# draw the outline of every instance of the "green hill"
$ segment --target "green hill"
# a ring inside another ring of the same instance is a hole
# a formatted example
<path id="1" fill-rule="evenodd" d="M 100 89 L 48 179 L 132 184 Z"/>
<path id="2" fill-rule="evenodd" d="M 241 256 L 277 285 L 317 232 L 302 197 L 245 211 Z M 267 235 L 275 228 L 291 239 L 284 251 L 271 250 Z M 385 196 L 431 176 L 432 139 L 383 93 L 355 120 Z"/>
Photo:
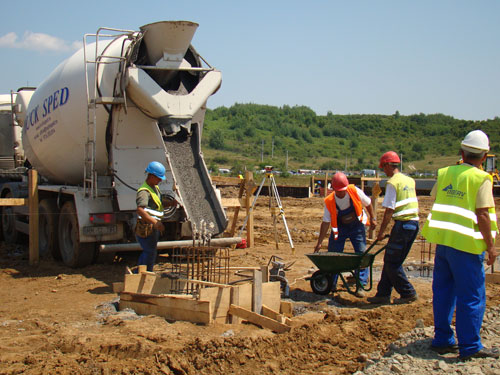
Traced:
<path id="1" fill-rule="evenodd" d="M 460 142 L 468 131 L 480 129 L 489 134 L 492 153 L 500 153 L 500 118 L 483 121 L 460 120 L 443 114 L 417 114 L 404 117 L 397 112 L 393 115 L 335 115 L 329 112 L 326 116 L 320 116 L 306 106 L 285 106 L 281 107 L 253 104 L 236 104 L 230 107 L 220 107 L 207 111 L 202 142 L 205 158 L 209 167 L 217 171 L 217 167 L 233 168 L 240 171 L 246 169 L 253 170 L 269 163 L 284 171 L 288 153 L 288 170 L 301 168 L 308 169 L 344 169 L 347 164 L 347 170 L 376 169 L 380 155 L 389 150 L 394 150 L 403 155 L 404 171 L 434 171 L 439 167 L 453 163 L 459 158 L 458 153 Z"/>

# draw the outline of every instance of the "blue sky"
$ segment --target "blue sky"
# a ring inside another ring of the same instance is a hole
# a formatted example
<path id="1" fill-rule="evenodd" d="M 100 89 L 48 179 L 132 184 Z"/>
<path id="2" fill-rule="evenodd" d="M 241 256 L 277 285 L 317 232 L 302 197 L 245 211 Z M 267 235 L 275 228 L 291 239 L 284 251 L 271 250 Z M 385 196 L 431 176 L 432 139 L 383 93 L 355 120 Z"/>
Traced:
<path id="1" fill-rule="evenodd" d="M 2 3 L 2 21 L 0 25 L 0 93 L 6 93 L 26 85 L 37 86 L 62 61 L 74 52 L 73 44 L 82 40 L 83 33 L 96 33 L 98 27 L 111 27 L 137 30 L 141 25 L 162 20 L 190 20 L 200 24 L 192 43 L 200 54 L 223 73 L 223 86 L 208 102 L 210 108 L 237 103 L 253 103 L 275 105 L 306 105 L 322 116 L 331 110 L 334 114 L 363 113 L 392 114 L 397 110 L 404 115 L 419 113 L 443 113 L 460 119 L 483 120 L 500 115 L 500 0 L 393 0 L 339 1 L 335 0 L 283 1 L 192 0 L 104 1 L 40 1 L 24 0 L 21 5 L 11 2 Z"/>

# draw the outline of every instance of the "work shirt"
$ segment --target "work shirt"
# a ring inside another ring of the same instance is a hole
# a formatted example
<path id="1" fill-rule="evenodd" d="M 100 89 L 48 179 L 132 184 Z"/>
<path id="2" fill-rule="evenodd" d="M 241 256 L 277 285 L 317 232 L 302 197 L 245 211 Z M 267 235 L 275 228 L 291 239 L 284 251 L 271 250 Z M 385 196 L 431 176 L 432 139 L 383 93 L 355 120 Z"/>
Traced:
<path id="1" fill-rule="evenodd" d="M 335 201 L 337 206 L 339 210 L 345 210 L 350 207 L 351 203 L 350 198 L 348 193 L 343 198 L 339 198 L 336 194 L 335 197 Z M 363 206 L 364 207 L 368 207 L 371 203 L 371 199 L 360 189 L 356 186 L 356 190 Z M 324 209 L 323 222 L 331 223 L 331 216 L 329 211 L 325 205 Z"/>

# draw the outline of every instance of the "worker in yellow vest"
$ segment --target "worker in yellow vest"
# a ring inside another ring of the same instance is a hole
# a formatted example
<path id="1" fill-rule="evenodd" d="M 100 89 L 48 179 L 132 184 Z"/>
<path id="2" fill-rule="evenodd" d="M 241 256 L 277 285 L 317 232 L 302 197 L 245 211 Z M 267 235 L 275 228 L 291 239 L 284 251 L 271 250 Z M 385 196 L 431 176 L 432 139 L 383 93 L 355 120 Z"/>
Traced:
<path id="1" fill-rule="evenodd" d="M 370 303 L 387 304 L 391 302 L 391 295 L 393 287 L 400 294 L 400 298 L 395 298 L 393 302 L 397 304 L 404 303 L 410 303 L 417 300 L 417 293 L 408 279 L 402 266 L 419 231 L 418 204 L 415 187 L 415 181 L 399 171 L 400 159 L 396 152 L 390 151 L 382 155 L 379 166 L 389 178 L 386 184 L 384 200 L 382 205 L 385 209 L 384 216 L 376 240 L 381 241 L 384 237 L 384 233 L 392 217 L 394 224 L 385 251 L 383 268 L 376 295 L 367 299 Z"/>
<path id="2" fill-rule="evenodd" d="M 365 226 L 370 225 L 375 229 L 376 223 L 376 217 L 371 203 L 371 199 L 360 189 L 354 185 L 349 183 L 345 174 L 341 172 L 337 172 L 332 179 L 333 192 L 324 199 L 325 205 L 323 218 L 317 243 L 313 252 L 318 252 L 327 233 L 331 226 L 331 234 L 329 238 L 328 247 L 328 252 L 343 252 L 346 239 L 350 239 L 352 245 L 356 253 L 364 253 L 366 249 L 366 239 Z M 368 270 L 367 268 L 357 271 L 359 279 L 362 285 L 366 285 L 368 278 Z M 338 275 L 334 275 L 333 280 L 332 288 L 334 291 L 337 281 Z M 361 297 L 365 296 L 363 290 L 360 289 L 356 292 L 356 296 Z M 369 220 L 364 209 L 365 208 L 369 215 Z"/>
<path id="3" fill-rule="evenodd" d="M 494 247 L 494 241 L 498 231 L 492 188 L 492 176 L 479 168 L 485 159 L 489 150 L 489 140 L 486 134 L 479 130 L 474 130 L 466 135 L 461 145 L 462 164 L 439 169 L 437 181 L 431 192 L 435 202 L 422 231 L 423 236 L 430 242 L 437 244 L 435 256 L 433 276 L 433 306 L 435 331 L 431 349 L 441 354 L 458 352 L 461 359 L 493 357 L 499 358 L 498 348 L 491 349 L 485 348 L 481 345 L 480 331 L 486 304 L 484 260 L 486 251 L 488 255 L 487 264 L 492 266 L 498 254 Z M 456 315 L 456 334 L 458 341 L 457 346 L 451 324 L 454 311 Z"/>
<path id="4" fill-rule="evenodd" d="M 146 180 L 138 190 L 136 195 L 137 213 L 138 218 L 135 231 L 136 238 L 142 249 L 141 253 L 138 260 L 138 265 L 147 265 L 147 271 L 152 272 L 157 254 L 157 245 L 160 235 L 165 228 L 161 220 L 164 213 L 160 190 L 158 184 L 165 179 L 165 167 L 157 161 L 154 161 L 149 163 L 145 171 L 147 174 Z"/>

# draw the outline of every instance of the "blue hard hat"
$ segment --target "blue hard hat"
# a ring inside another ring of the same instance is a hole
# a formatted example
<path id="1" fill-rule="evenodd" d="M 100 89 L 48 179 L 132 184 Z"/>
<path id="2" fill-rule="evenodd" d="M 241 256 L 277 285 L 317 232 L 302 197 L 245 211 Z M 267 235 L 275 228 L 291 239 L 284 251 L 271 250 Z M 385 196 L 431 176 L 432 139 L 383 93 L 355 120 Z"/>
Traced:
<path id="1" fill-rule="evenodd" d="M 145 171 L 148 173 L 153 175 L 164 180 L 166 179 L 165 174 L 165 168 L 161 163 L 156 161 L 151 161 L 148 165 Z"/>

